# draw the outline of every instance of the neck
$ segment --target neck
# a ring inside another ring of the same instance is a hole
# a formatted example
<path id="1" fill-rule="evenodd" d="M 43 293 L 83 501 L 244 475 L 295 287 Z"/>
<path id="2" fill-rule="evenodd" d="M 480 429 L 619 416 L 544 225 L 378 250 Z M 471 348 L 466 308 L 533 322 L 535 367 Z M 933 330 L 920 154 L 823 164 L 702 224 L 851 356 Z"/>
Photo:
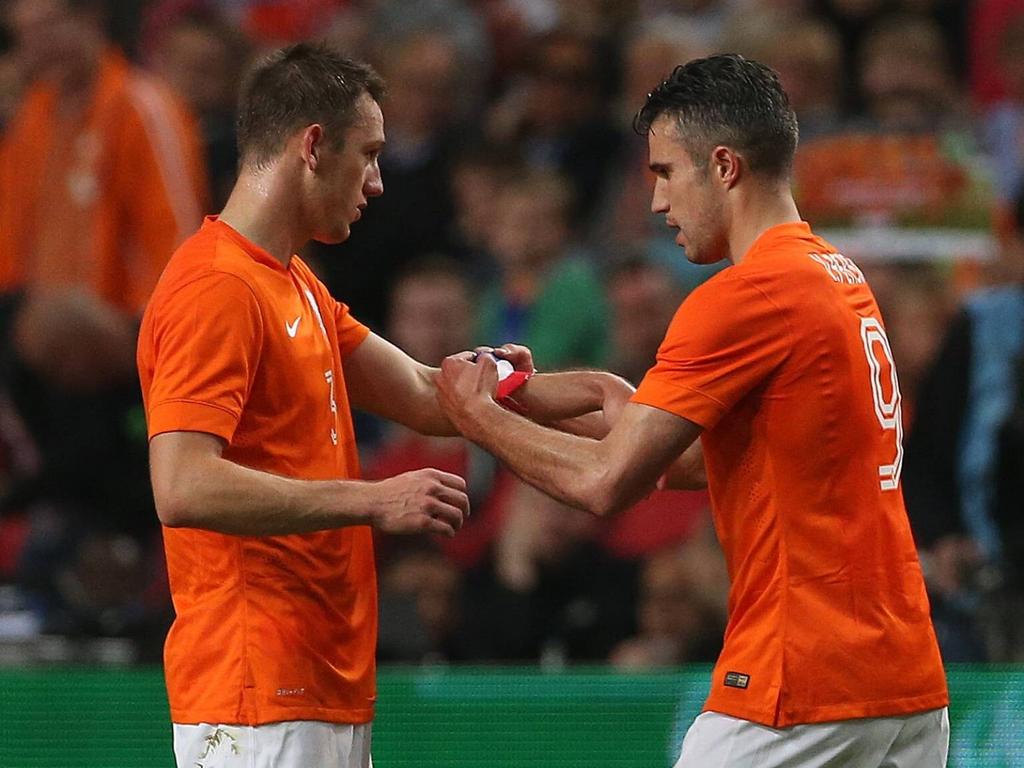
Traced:
<path id="1" fill-rule="evenodd" d="M 311 238 L 304 228 L 300 202 L 295 194 L 294 184 L 288 184 L 284 178 L 286 171 L 279 160 L 262 171 L 243 166 L 236 184 L 219 218 L 253 243 L 262 248 L 287 267 L 294 253 Z"/>
<path id="2" fill-rule="evenodd" d="M 751 190 L 741 191 L 737 189 L 738 204 L 734 206 L 728 238 L 730 258 L 733 263 L 740 263 L 758 237 L 769 228 L 782 224 L 802 221 L 788 184 L 784 181 L 775 186 L 759 186 Z"/>

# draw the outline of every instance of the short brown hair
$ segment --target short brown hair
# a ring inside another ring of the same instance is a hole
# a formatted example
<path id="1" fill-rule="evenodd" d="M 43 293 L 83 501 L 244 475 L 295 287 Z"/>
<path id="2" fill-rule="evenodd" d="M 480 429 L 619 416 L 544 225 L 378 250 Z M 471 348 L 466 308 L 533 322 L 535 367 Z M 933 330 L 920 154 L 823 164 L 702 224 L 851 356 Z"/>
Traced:
<path id="1" fill-rule="evenodd" d="M 364 93 L 379 102 L 384 92 L 384 81 L 369 65 L 346 58 L 326 45 L 299 43 L 273 52 L 257 63 L 247 75 L 242 87 L 237 122 L 237 136 L 240 164 L 262 165 L 280 153 L 289 136 L 295 131 L 307 125 L 318 123 L 324 127 L 327 140 L 336 148 L 341 147 L 345 131 L 355 120 L 357 102 Z"/>

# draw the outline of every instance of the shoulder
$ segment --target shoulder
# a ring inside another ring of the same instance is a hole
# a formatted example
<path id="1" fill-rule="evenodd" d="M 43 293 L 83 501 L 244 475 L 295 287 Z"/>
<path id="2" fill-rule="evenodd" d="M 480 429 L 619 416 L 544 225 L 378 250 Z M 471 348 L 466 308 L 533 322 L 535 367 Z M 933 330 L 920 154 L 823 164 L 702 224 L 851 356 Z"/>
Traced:
<path id="1" fill-rule="evenodd" d="M 214 291 L 217 295 L 226 292 L 258 301 L 258 278 L 253 274 L 254 266 L 252 260 L 231 240 L 210 227 L 203 227 L 180 245 L 168 263 L 154 293 L 153 300 L 166 302 L 183 299 L 205 301 L 209 298 L 203 291 Z"/>
<path id="2" fill-rule="evenodd" d="M 740 300 L 746 297 L 759 297 L 768 298 L 768 286 L 784 273 L 779 266 L 760 262 L 755 264 L 743 263 L 730 266 L 715 274 L 692 290 L 684 301 L 683 306 L 688 303 L 717 302 Z"/>
<path id="3" fill-rule="evenodd" d="M 792 306 L 806 286 L 806 281 L 794 280 L 789 272 L 782 266 L 760 261 L 752 264 L 744 263 L 729 266 L 692 290 L 682 302 L 669 327 L 669 335 L 673 337 L 690 337 L 695 335 L 712 339 L 740 336 L 747 338 L 760 338 L 765 335 L 781 337 L 784 329 L 791 329 L 793 318 Z"/>
<path id="4" fill-rule="evenodd" d="M 773 301 L 784 304 L 807 299 L 824 300 L 832 295 L 837 285 L 857 286 L 866 285 L 865 275 L 855 262 L 824 240 L 813 236 L 788 239 L 765 248 L 749 259 L 724 272 L 723 276 L 731 273 L 732 278 L 743 280 L 760 290 Z"/>

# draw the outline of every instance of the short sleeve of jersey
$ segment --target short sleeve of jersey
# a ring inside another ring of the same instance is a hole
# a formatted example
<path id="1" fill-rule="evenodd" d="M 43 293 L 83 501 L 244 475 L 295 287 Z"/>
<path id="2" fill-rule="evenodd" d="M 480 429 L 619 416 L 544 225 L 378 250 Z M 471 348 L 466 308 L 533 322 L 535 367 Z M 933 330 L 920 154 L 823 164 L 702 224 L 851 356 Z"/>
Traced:
<path id="1" fill-rule="evenodd" d="M 365 339 L 369 333 L 369 328 L 362 324 L 352 316 L 347 305 L 334 300 L 335 320 L 339 345 L 339 351 L 342 357 L 346 356 L 357 348 Z"/>
<path id="2" fill-rule="evenodd" d="M 263 330 L 262 319 L 257 299 L 248 285 L 235 275 L 214 272 L 203 276 L 182 287 L 154 315 L 152 336 L 153 376 L 147 400 L 149 437 L 171 431 L 196 431 L 210 433 L 231 442 L 252 385 L 259 361 Z"/>
<path id="3" fill-rule="evenodd" d="M 709 430 L 750 391 L 764 381 L 786 356 L 790 333 L 780 309 L 755 285 L 742 275 L 729 274 L 730 270 L 696 289 L 682 304 L 671 323 L 657 355 L 656 364 L 648 371 L 631 401 L 669 411 Z"/>

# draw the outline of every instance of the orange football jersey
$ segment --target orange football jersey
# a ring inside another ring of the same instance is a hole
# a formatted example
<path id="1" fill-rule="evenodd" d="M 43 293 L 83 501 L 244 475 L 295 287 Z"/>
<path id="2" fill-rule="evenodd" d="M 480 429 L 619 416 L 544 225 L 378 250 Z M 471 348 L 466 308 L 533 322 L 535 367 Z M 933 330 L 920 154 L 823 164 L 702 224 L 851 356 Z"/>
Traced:
<path id="1" fill-rule="evenodd" d="M 920 567 L 899 484 L 903 452 L 899 389 L 891 352 L 876 302 L 859 269 L 801 222 L 776 226 L 763 233 L 740 262 L 711 278 L 684 301 L 672 322 L 653 366 L 638 389 L 633 401 L 672 412 L 700 425 L 714 519 L 730 573 L 729 620 L 706 709 L 772 726 L 913 713 L 946 705 L 949 698 Z"/>
<path id="2" fill-rule="evenodd" d="M 359 478 L 358 460 L 343 372 L 343 358 L 363 341 L 369 331 L 350 316 L 297 256 L 292 258 L 288 268 L 225 224 L 212 218 L 172 256 L 147 308 L 139 335 L 138 362 L 151 437 L 168 431 L 201 431 L 225 440 L 224 458 L 253 469 L 300 479 L 317 480 Z M 364 525 L 306 534 L 262 537 L 229 535 L 191 528 L 163 528 L 175 618 L 165 647 L 165 668 L 172 719 L 175 723 L 224 723 L 254 725 L 291 719 L 357 723 L 372 720 L 375 695 L 376 589 L 371 530 Z"/>

